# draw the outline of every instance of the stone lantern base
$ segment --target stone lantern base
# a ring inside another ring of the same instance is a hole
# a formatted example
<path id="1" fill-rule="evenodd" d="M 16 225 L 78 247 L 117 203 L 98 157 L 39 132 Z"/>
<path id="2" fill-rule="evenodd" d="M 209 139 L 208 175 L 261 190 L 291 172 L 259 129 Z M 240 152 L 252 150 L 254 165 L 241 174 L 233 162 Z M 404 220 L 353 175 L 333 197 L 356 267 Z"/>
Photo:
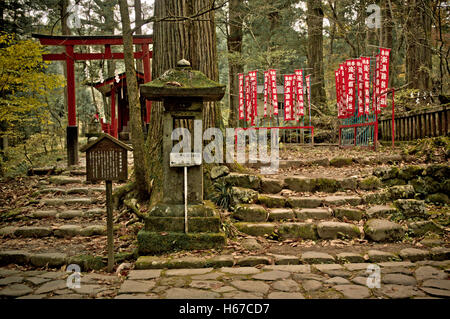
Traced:
<path id="1" fill-rule="evenodd" d="M 190 250 L 219 248 L 225 245 L 226 241 L 226 236 L 221 230 L 221 221 L 211 202 L 206 201 L 202 204 L 188 205 L 188 233 L 184 233 L 184 205 L 170 204 L 161 203 L 154 206 L 145 220 L 145 228 L 138 233 L 139 255 L 156 254 L 177 250 Z"/>

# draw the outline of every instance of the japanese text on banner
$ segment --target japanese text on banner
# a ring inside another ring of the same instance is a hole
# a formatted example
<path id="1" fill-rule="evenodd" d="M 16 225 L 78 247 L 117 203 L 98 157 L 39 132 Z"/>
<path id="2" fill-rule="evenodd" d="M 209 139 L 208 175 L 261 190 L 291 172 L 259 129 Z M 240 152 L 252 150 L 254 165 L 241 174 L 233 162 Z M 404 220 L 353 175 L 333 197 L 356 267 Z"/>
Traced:
<path id="1" fill-rule="evenodd" d="M 301 116 L 304 116 L 304 104 L 303 83 L 303 70 L 295 70 L 296 84 L 296 88 L 297 108 L 297 119 L 298 121 Z"/>
<path id="2" fill-rule="evenodd" d="M 245 118 L 244 113 L 245 115 L 244 106 L 244 76 L 241 72 L 239 75 L 238 73 L 239 89 L 239 119 L 242 120 Z"/>

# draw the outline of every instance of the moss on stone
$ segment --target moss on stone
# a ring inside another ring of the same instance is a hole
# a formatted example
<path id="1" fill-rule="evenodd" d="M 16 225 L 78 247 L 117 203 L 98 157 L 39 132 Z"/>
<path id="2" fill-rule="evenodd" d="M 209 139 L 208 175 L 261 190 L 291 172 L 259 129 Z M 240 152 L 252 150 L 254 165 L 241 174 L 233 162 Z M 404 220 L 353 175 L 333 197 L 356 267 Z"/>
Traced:
<path id="1" fill-rule="evenodd" d="M 258 192 L 252 189 L 245 188 L 239 187 L 232 187 L 233 201 L 233 202 L 237 204 L 242 203 L 244 204 L 249 203 L 255 203 L 258 197 Z"/>
<path id="2" fill-rule="evenodd" d="M 206 267 L 206 261 L 204 258 L 198 257 L 183 257 L 181 258 L 171 258 L 167 259 L 166 266 L 167 268 L 172 269 L 176 269 L 195 268 L 202 268 Z"/>
<path id="3" fill-rule="evenodd" d="M 393 178 L 393 179 L 384 180 L 384 184 L 387 186 L 406 185 L 408 183 L 405 180 L 397 178 Z"/>
<path id="4" fill-rule="evenodd" d="M 156 217 L 184 217 L 184 205 L 158 203 L 152 207 L 149 213 L 149 216 Z M 204 201 L 203 204 L 198 204 L 188 205 L 188 217 L 211 217 L 215 216 L 215 206 L 212 202 L 208 201 Z"/>
<path id="5" fill-rule="evenodd" d="M 269 235 L 273 233 L 275 229 L 275 224 L 269 223 L 255 223 L 239 222 L 234 224 L 235 227 L 240 231 L 247 234 L 254 236 L 260 236 Z"/>
<path id="6" fill-rule="evenodd" d="M 224 179 L 225 183 L 234 186 L 253 189 L 254 190 L 259 190 L 261 183 L 261 178 L 258 176 L 250 174 L 232 173 L 230 173 L 230 174 L 224 177 Z"/>
<path id="7" fill-rule="evenodd" d="M 158 78 L 141 86 L 156 88 L 170 87 L 177 88 L 179 87 L 167 83 L 173 82 L 177 82 L 181 84 L 180 89 L 193 88 L 211 88 L 224 87 L 224 86 L 206 77 L 202 72 L 188 68 L 169 69 Z"/>
<path id="8" fill-rule="evenodd" d="M 449 177 L 450 175 L 450 166 L 447 164 L 432 164 L 427 167 L 425 172 L 427 176 L 431 177 L 436 180 L 441 180 Z"/>
<path id="9" fill-rule="evenodd" d="M 426 201 L 429 202 L 437 204 L 449 204 L 450 202 L 448 195 L 441 193 L 437 193 L 435 194 L 431 194 L 426 197 Z"/>
<path id="10" fill-rule="evenodd" d="M 333 179 L 323 178 L 316 178 L 314 181 L 314 185 L 313 190 L 319 192 L 325 192 L 332 193 L 337 191 L 341 189 L 340 184 L 337 180 Z"/>
<path id="11" fill-rule="evenodd" d="M 282 239 L 290 239 L 294 238 L 309 239 L 314 240 L 318 238 L 317 232 L 316 225 L 312 223 L 283 223 L 278 230 L 279 237 Z"/>
<path id="12" fill-rule="evenodd" d="M 424 172 L 424 168 L 421 167 L 416 165 L 409 165 L 400 170 L 398 176 L 401 179 L 408 181 L 418 176 L 422 176 L 423 172 Z"/>
<path id="13" fill-rule="evenodd" d="M 263 207 L 259 205 L 245 204 L 240 204 L 236 206 L 235 210 L 232 215 L 235 219 L 244 221 L 255 222 L 262 222 L 267 220 L 267 216 L 268 216 L 267 212 Z"/>
<path id="14" fill-rule="evenodd" d="M 141 230 L 137 236 L 139 251 L 139 255 L 151 254 L 155 254 L 179 250 L 213 249 L 222 247 L 226 242 L 226 237 L 224 233 L 192 233 L 168 232 L 153 232 Z"/>
<path id="15" fill-rule="evenodd" d="M 361 210 L 357 209 L 341 207 L 335 209 L 334 212 L 335 217 L 342 219 L 345 217 L 346 219 L 359 221 L 360 220 L 362 219 L 363 213 Z"/>
<path id="16" fill-rule="evenodd" d="M 399 170 L 399 168 L 394 166 L 386 168 L 384 168 L 383 167 L 377 168 L 373 171 L 373 175 L 378 177 L 383 181 L 391 179 L 395 179 L 398 178 Z"/>
<path id="17" fill-rule="evenodd" d="M 391 186 L 388 190 L 390 197 L 391 200 L 402 199 L 414 198 L 415 192 L 414 188 L 413 186 L 408 184 L 409 185 L 399 185 Z"/>
<path id="18" fill-rule="evenodd" d="M 184 230 L 184 225 L 185 221 L 184 217 L 154 217 L 150 216 L 145 219 L 145 230 L 150 231 L 160 231 L 183 232 Z M 205 232 L 219 232 L 221 224 L 220 218 L 218 216 L 214 217 L 188 217 L 188 227 L 189 231 L 194 233 Z"/>
<path id="19" fill-rule="evenodd" d="M 386 191 L 382 191 L 382 192 L 373 193 L 364 195 L 363 199 L 366 204 L 385 204 L 388 200 L 389 202 L 389 195 Z"/>
<path id="20" fill-rule="evenodd" d="M 419 177 L 411 180 L 410 183 L 414 188 L 415 192 L 424 195 L 436 193 L 440 191 L 441 187 L 440 183 L 435 180 L 431 177 L 430 176 L 427 176 L 423 177 Z"/>
<path id="21" fill-rule="evenodd" d="M 82 271 L 99 270 L 100 270 L 106 267 L 107 263 L 105 259 L 101 256 L 85 255 L 77 255 L 79 256 L 70 257 L 69 262 L 69 264 L 74 264 L 79 265 Z"/>
<path id="22" fill-rule="evenodd" d="M 374 241 L 395 241 L 399 240 L 403 237 L 404 233 L 404 229 L 400 225 L 386 220 L 378 219 L 371 219 L 365 223 L 363 228 L 366 236 Z"/>
<path id="23" fill-rule="evenodd" d="M 288 189 L 298 192 L 312 192 L 314 188 L 315 182 L 314 184 L 314 179 L 309 178 L 305 177 L 286 177 L 284 181 L 287 186 Z"/>
<path id="24" fill-rule="evenodd" d="M 364 190 L 375 190 L 381 187 L 382 187 L 382 183 L 380 179 L 378 177 L 374 176 L 370 176 L 363 179 L 359 182 L 359 187 Z"/>
<path id="25" fill-rule="evenodd" d="M 232 255 L 227 255 L 223 256 L 219 255 L 220 256 L 213 257 L 206 260 L 206 264 L 205 267 L 221 268 L 222 267 L 232 267 L 234 264 L 234 259 Z"/>
<path id="26" fill-rule="evenodd" d="M 445 180 L 441 183 L 440 192 L 447 194 L 450 194 L 450 179 L 447 179 Z"/>
<path id="27" fill-rule="evenodd" d="M 136 249 L 132 250 L 134 251 L 128 252 L 122 252 L 116 253 L 114 257 L 115 263 L 117 263 L 118 264 L 123 262 L 126 261 L 136 260 L 138 257 L 138 250 Z"/>
<path id="28" fill-rule="evenodd" d="M 280 208 L 285 207 L 286 203 L 286 198 L 276 195 L 260 195 L 262 194 L 258 195 L 258 202 L 263 205 L 264 205 L 269 208 Z"/>
<path id="29" fill-rule="evenodd" d="M 171 257 L 167 257 L 163 258 L 155 256 L 141 256 L 137 258 L 136 262 L 135 267 L 140 270 L 143 269 L 158 269 L 167 268 L 167 261 L 171 259 Z"/>
<path id="30" fill-rule="evenodd" d="M 339 167 L 348 166 L 352 164 L 353 162 L 352 158 L 336 157 L 330 160 L 330 165 L 335 167 Z"/>
<path id="31" fill-rule="evenodd" d="M 414 234 L 414 236 L 423 236 L 428 233 L 433 233 L 440 234 L 444 232 L 444 228 L 433 221 L 429 220 L 425 221 L 422 221 L 412 222 L 408 224 L 408 230 Z"/>

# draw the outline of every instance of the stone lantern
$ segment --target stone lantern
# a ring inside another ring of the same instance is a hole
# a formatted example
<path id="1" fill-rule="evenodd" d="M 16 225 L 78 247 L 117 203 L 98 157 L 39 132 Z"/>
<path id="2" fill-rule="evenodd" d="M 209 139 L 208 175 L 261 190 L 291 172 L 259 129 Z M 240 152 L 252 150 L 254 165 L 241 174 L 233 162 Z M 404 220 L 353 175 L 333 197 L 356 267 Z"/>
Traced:
<path id="1" fill-rule="evenodd" d="M 209 79 L 200 71 L 192 70 L 188 61 L 180 60 L 175 69 L 166 70 L 159 78 L 140 86 L 141 95 L 151 101 L 162 101 L 164 107 L 163 122 L 162 164 L 163 172 L 162 189 L 163 193 L 161 202 L 152 207 L 145 222 L 145 229 L 138 233 L 139 250 L 140 254 L 151 254 L 180 249 L 207 249 L 219 247 L 225 244 L 225 235 L 220 230 L 220 219 L 212 203 L 203 200 L 203 186 L 202 143 L 193 147 L 193 151 L 185 150 L 179 155 L 189 155 L 185 162 L 177 163 L 172 150 L 177 141 L 172 141 L 172 133 L 179 123 L 189 124 L 188 127 L 193 128 L 194 121 L 201 121 L 203 117 L 203 102 L 218 101 L 224 96 L 225 86 Z M 194 145 L 194 139 L 191 133 L 191 145 Z M 200 139 L 200 143 L 202 134 L 200 129 Z"/>

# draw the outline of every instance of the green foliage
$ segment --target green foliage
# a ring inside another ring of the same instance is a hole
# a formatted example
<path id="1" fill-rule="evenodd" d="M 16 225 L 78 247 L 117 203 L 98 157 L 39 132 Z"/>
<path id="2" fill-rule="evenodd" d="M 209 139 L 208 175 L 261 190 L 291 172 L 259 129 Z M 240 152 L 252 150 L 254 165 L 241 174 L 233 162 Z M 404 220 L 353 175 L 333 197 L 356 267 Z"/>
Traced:
<path id="1" fill-rule="evenodd" d="M 211 196 L 212 201 L 218 206 L 221 207 L 225 209 L 229 209 L 233 204 L 233 198 L 232 185 L 227 184 L 224 180 L 221 180 L 213 184 L 213 190 Z"/>
<path id="2" fill-rule="evenodd" d="M 59 140 L 53 135 L 41 133 L 38 133 L 31 136 L 26 142 L 8 148 L 5 152 L 4 150 L 0 158 L 3 158 L 3 163 L 0 165 L 2 169 L 0 176 L 7 179 L 26 175 L 28 171 L 31 167 L 54 166 L 57 162 L 62 160 L 65 155 L 62 147 L 63 139 Z"/>
<path id="3" fill-rule="evenodd" d="M 403 153 L 420 157 L 424 157 L 425 161 L 440 160 L 447 160 L 450 156 L 450 137 L 444 136 L 429 138 L 420 139 L 416 140 L 414 144 L 408 145 L 403 149 Z"/>

